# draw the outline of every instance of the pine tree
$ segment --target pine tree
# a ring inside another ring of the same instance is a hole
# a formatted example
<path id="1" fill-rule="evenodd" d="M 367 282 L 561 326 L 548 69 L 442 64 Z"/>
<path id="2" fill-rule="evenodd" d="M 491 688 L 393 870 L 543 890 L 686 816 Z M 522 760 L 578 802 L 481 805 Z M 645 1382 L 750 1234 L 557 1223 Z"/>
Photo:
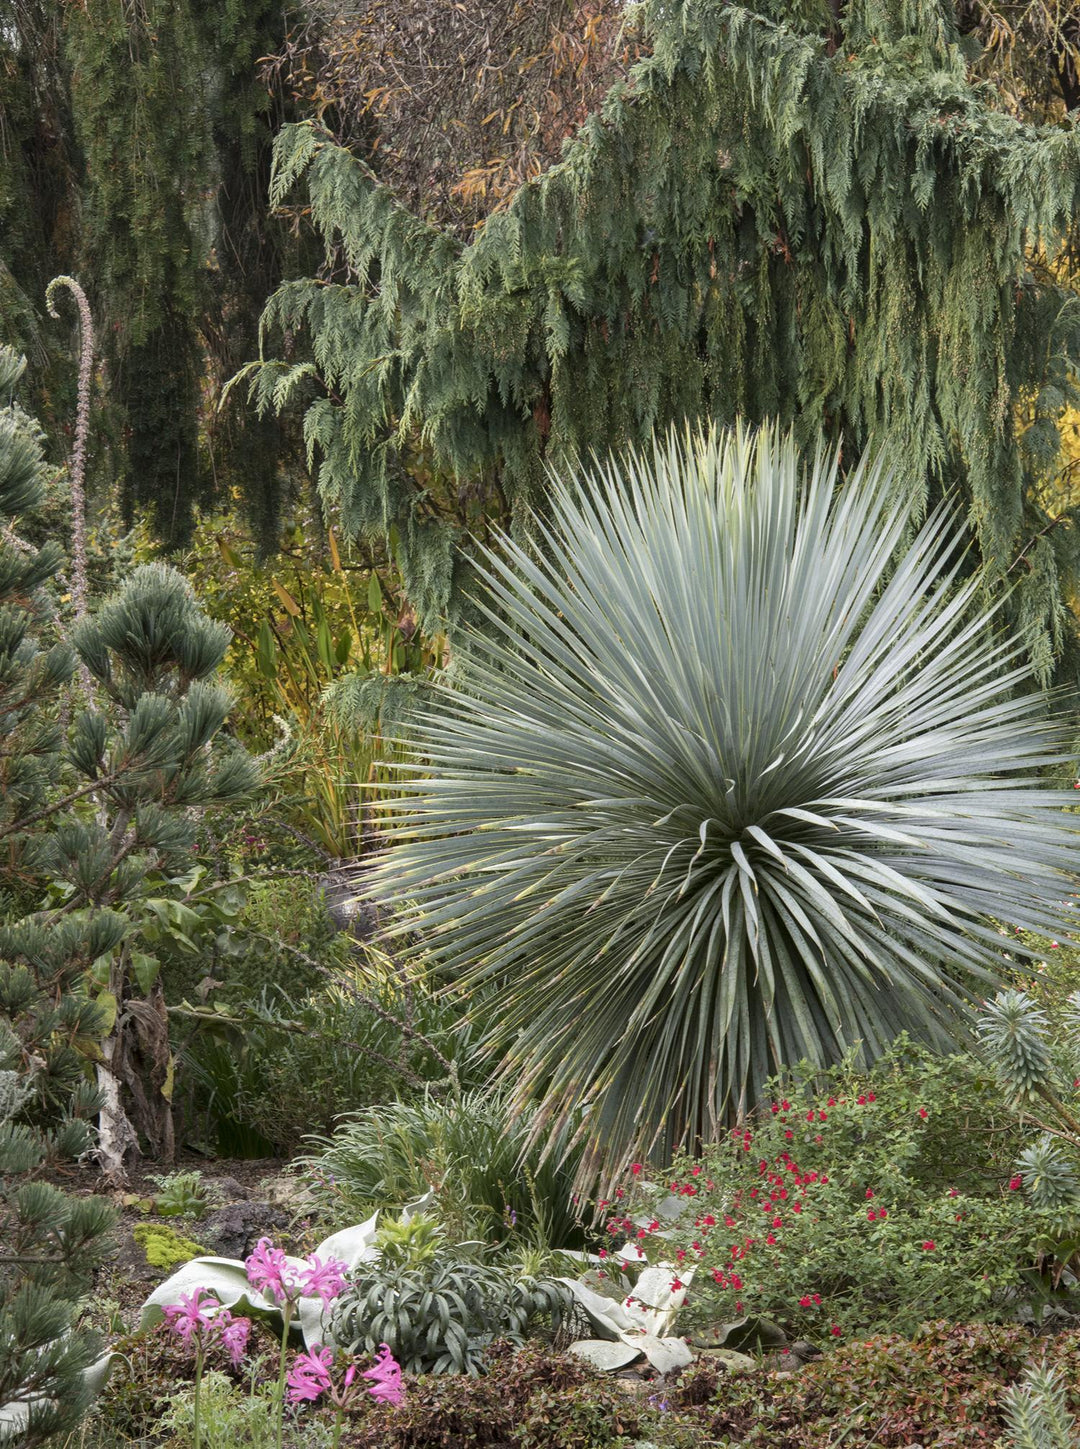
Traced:
<path id="1" fill-rule="evenodd" d="M 22 1112 L 49 1127 L 62 1117 L 100 1115 L 99 1151 L 106 1167 L 118 1177 L 144 1140 L 166 1162 L 173 1153 L 171 1090 L 173 1065 L 159 963 L 139 935 L 139 902 L 149 898 L 162 909 L 184 910 L 171 878 L 188 872 L 204 811 L 248 794 L 258 773 L 252 760 L 221 733 L 232 699 L 215 678 L 230 635 L 201 611 L 183 577 L 160 563 L 139 568 L 116 596 L 76 626 L 71 639 L 95 684 L 101 706 L 78 711 L 65 733 L 58 728 L 61 693 L 74 662 L 68 647 L 38 648 L 31 632 L 37 595 L 60 565 L 53 545 L 35 552 L 18 543 L 10 523 L 40 500 L 41 440 L 23 415 L 9 408 L 1 420 L 0 504 L 7 527 L 0 557 L 0 800 L 0 1005 L 34 1089 Z M 12 353 L 4 351 L 0 387 L 12 384 L 19 369 Z M 90 1060 L 96 1061 L 98 1091 L 86 1078 Z"/>
<path id="2" fill-rule="evenodd" d="M 359 535 L 391 536 L 411 595 L 427 617 L 458 608 L 465 576 L 453 545 L 495 522 L 517 524 L 544 495 L 544 465 L 646 439 L 654 428 L 686 416 L 793 421 L 802 440 L 842 433 L 848 458 L 870 441 L 891 443 L 904 491 L 922 507 L 957 489 L 996 587 L 1016 584 L 1011 606 L 1040 676 L 1046 677 L 1070 646 L 1073 627 L 1065 602 L 1075 558 L 1073 512 L 1054 508 L 1049 491 L 1061 451 L 1057 422 L 1074 393 L 1071 370 L 1080 354 L 1080 307 L 1030 255 L 1049 257 L 1070 228 L 1080 200 L 1080 141 L 1070 124 L 1034 128 L 1002 113 L 989 87 L 972 81 L 953 9 L 945 0 L 855 0 L 842 8 L 817 0 L 761 0 L 756 8 L 713 0 L 645 0 L 638 13 L 653 51 L 612 91 L 563 156 L 466 242 L 408 212 L 365 166 L 312 123 L 286 128 L 279 138 L 272 200 L 280 204 L 300 177 L 328 254 L 323 275 L 282 285 L 263 315 L 267 336 L 307 334 L 310 353 L 255 363 L 249 377 L 260 408 L 304 400 L 306 437 L 326 500 L 340 503 L 347 526 Z"/>
<path id="3" fill-rule="evenodd" d="M 31 549 L 17 543 L 10 525 L 40 500 L 44 470 L 38 429 L 10 399 L 23 363 L 10 349 L 0 349 L 0 584 L 0 836 L 5 854 L 0 876 L 0 1438 L 14 1426 L 20 1445 L 32 1446 L 77 1423 L 90 1394 L 82 1374 L 97 1352 L 94 1337 L 74 1327 L 75 1305 L 105 1251 L 113 1213 L 101 1199 L 73 1199 L 39 1177 L 44 1164 L 86 1152 L 93 1141 L 89 1119 L 99 1103 L 86 1079 L 78 1043 L 101 1027 L 101 1012 L 76 991 L 52 990 L 51 964 L 61 957 L 67 974 L 87 967 L 95 954 L 116 941 L 116 918 L 105 912 L 95 924 L 62 919 L 52 933 L 21 928 L 40 865 L 35 825 L 48 810 L 59 767 L 60 735 L 52 705 L 73 667 L 69 649 L 40 647 L 34 636 L 44 608 L 42 590 L 61 562 L 57 548 Z"/>

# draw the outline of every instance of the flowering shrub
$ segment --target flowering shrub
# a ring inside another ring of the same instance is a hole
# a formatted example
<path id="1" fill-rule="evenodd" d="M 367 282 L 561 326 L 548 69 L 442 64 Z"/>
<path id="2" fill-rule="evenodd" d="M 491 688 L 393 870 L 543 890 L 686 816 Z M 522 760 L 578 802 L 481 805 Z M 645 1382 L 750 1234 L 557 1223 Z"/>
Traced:
<path id="1" fill-rule="evenodd" d="M 1048 1224 L 1020 1198 L 1011 1164 L 1016 1127 L 969 1058 L 937 1058 L 902 1042 L 872 1076 L 861 1078 L 842 1068 L 818 1079 L 772 1083 L 773 1101 L 754 1120 L 696 1160 L 680 1160 L 662 1184 L 640 1176 L 604 1207 L 610 1237 L 619 1242 L 629 1229 L 649 1259 L 668 1258 L 697 1268 L 679 1328 L 703 1330 L 750 1314 L 780 1322 L 790 1335 L 821 1343 L 880 1328 L 912 1333 L 927 1318 L 980 1319 L 1014 1313 L 1035 1262 L 1034 1246 Z M 668 1192 L 685 1199 L 684 1211 L 671 1225 L 652 1215 Z"/>

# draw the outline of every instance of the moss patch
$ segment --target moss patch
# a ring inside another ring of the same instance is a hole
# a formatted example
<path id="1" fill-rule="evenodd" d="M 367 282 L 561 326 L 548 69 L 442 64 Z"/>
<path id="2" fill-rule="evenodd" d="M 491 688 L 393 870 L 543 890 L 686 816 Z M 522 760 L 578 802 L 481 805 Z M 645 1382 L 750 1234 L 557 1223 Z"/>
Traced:
<path id="1" fill-rule="evenodd" d="M 198 1243 L 179 1234 L 168 1225 L 144 1223 L 136 1225 L 133 1230 L 134 1239 L 145 1254 L 149 1265 L 167 1271 L 193 1258 L 205 1255 L 206 1249 Z"/>

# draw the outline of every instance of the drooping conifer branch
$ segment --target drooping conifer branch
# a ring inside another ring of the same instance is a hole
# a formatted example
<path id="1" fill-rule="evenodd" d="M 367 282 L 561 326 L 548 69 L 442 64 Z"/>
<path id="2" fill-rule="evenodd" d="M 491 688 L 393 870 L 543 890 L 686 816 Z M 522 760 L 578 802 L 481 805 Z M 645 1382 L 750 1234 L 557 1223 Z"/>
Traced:
<path id="1" fill-rule="evenodd" d="M 831 18 L 781 0 L 764 0 L 756 9 L 710 0 L 646 0 L 642 11 L 654 48 L 584 126 L 560 163 L 529 184 L 467 244 L 408 213 L 361 162 L 310 125 L 287 128 L 278 139 L 275 203 L 301 178 L 329 252 L 324 276 L 283 285 L 266 308 L 263 336 L 307 334 L 311 354 L 256 363 L 248 376 L 260 408 L 304 400 L 306 439 L 324 490 L 356 533 L 391 535 L 413 599 L 426 615 L 456 610 L 463 576 L 452 549 L 464 534 L 519 517 L 542 498 L 544 463 L 645 439 L 653 428 L 685 415 L 780 417 L 808 440 L 822 428 L 845 437 L 849 456 L 868 441 L 891 443 L 901 486 L 923 506 L 955 488 L 964 498 L 981 553 L 999 579 L 1024 549 L 1013 609 L 1039 674 L 1048 676 L 1070 640 L 1063 599 L 1076 551 L 1071 526 L 1047 531 L 1041 491 L 1059 466 L 1058 418 L 1075 395 L 1072 370 L 1080 354 L 1080 306 L 1028 258 L 1052 256 L 1080 204 L 1080 137 L 1072 123 L 1034 129 L 1002 113 L 969 77 L 950 6 L 942 0 L 847 5 L 839 45 Z"/>

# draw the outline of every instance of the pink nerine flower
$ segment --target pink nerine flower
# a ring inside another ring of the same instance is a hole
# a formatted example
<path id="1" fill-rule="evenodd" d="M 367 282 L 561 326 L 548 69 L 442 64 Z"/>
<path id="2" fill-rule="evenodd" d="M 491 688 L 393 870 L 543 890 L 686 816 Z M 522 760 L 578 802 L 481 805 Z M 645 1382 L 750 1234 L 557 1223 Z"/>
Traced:
<path id="1" fill-rule="evenodd" d="M 274 1248 L 269 1238 L 259 1239 L 255 1250 L 245 1262 L 249 1283 L 280 1304 L 289 1301 L 294 1303 L 301 1297 L 320 1297 L 325 1307 L 340 1294 L 344 1286 L 348 1263 L 331 1257 L 324 1262 L 315 1254 L 310 1255 L 303 1266 L 292 1266 L 283 1250 Z"/>
<path id="2" fill-rule="evenodd" d="M 401 1402 L 404 1390 L 401 1380 L 401 1369 L 393 1357 L 387 1344 L 383 1343 L 372 1367 L 362 1373 L 362 1377 L 370 1381 L 372 1386 L 368 1391 L 371 1397 L 381 1402 L 397 1405 Z"/>
<path id="3" fill-rule="evenodd" d="M 249 1282 L 260 1291 L 280 1301 L 292 1296 L 285 1282 L 285 1276 L 288 1271 L 287 1257 L 283 1250 L 274 1248 L 269 1237 L 263 1237 L 258 1242 L 255 1250 L 246 1260 L 245 1265 Z"/>
<path id="4" fill-rule="evenodd" d="M 164 1306 L 163 1313 L 171 1328 L 185 1343 L 190 1343 L 192 1338 L 207 1331 L 211 1326 L 214 1315 L 220 1307 L 218 1300 L 200 1287 L 190 1294 L 181 1296 L 178 1304 Z"/>
<path id="5" fill-rule="evenodd" d="M 305 1401 L 314 1401 L 331 1386 L 330 1367 L 333 1361 L 333 1349 L 316 1347 L 309 1352 L 297 1354 L 287 1378 L 289 1403 L 296 1404 Z"/>
<path id="6" fill-rule="evenodd" d="M 299 1274 L 299 1285 L 304 1296 L 320 1297 L 325 1307 L 342 1292 L 345 1285 L 345 1275 L 349 1265 L 344 1261 L 330 1258 L 324 1264 L 315 1253 L 307 1259 L 308 1268 Z"/>
<path id="7" fill-rule="evenodd" d="M 234 1317 L 226 1309 L 216 1318 L 214 1326 L 220 1329 L 221 1340 L 229 1355 L 234 1367 L 239 1367 L 248 1341 L 251 1325 L 248 1319 L 240 1317 Z"/>

